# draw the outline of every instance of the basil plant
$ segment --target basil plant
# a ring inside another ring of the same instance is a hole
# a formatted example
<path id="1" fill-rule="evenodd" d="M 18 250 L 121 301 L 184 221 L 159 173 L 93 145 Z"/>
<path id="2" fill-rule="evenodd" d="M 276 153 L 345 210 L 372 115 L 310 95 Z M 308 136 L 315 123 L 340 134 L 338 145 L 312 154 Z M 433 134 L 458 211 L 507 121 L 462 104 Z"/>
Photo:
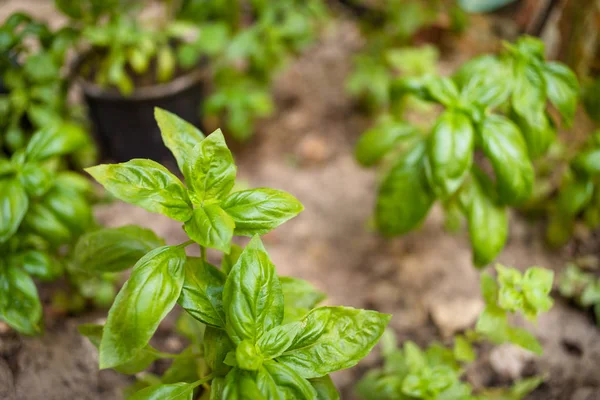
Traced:
<path id="1" fill-rule="evenodd" d="M 233 191 L 237 167 L 219 129 L 205 137 L 199 130 L 171 113 L 157 109 L 156 116 L 166 146 L 173 152 L 186 185 L 163 166 L 150 160 L 136 159 L 121 164 L 101 165 L 86 170 L 117 198 L 155 213 L 163 214 L 181 223 L 190 240 L 175 246 L 158 245 L 147 247 L 155 238 L 150 232 L 132 234 L 129 227 L 98 231 L 77 249 L 77 259 L 92 261 L 90 267 L 97 271 L 123 270 L 133 265 L 130 277 L 117 296 L 104 326 L 85 325 L 80 330 L 99 346 L 99 368 L 113 368 L 129 374 L 145 369 L 157 358 L 174 358 L 173 369 L 186 373 L 169 373 L 132 395 L 131 399 L 193 399 L 200 395 L 214 399 L 293 399 L 340 398 L 328 375 L 332 372 L 353 366 L 370 351 L 380 338 L 389 320 L 389 315 L 346 307 L 314 307 L 323 297 L 302 280 L 279 277 L 259 236 L 270 231 L 299 213 L 303 208 L 298 200 L 286 192 L 267 188 Z M 160 323 L 178 303 L 189 316 L 203 324 L 193 341 L 197 346 L 178 355 L 161 353 L 148 344 Z M 209 247 L 224 252 L 221 269 L 207 262 L 206 251 Z M 232 237 L 238 235 L 252 238 L 243 250 L 232 244 Z M 200 245 L 200 257 L 187 256 L 185 248 L 192 245 Z"/>
<path id="2" fill-rule="evenodd" d="M 549 102 L 561 116 L 565 126 L 571 125 L 577 105 L 578 83 L 572 71 L 560 63 L 544 61 L 542 41 L 524 36 L 514 44 L 505 44 L 505 51 L 498 56 L 480 56 L 466 63 L 451 77 L 428 76 L 395 80 L 390 95 L 399 102 L 407 93 L 440 106 L 442 111 L 430 128 L 425 131 L 402 120 L 402 115 L 389 114 L 360 138 L 356 148 L 356 157 L 362 165 L 370 166 L 385 158 L 388 168 L 379 188 L 375 215 L 378 228 L 383 234 L 391 236 L 407 233 L 420 225 L 437 199 L 451 215 L 461 214 L 467 219 L 474 262 L 478 267 L 490 263 L 504 247 L 508 232 L 507 207 L 523 204 L 532 194 L 534 179 L 533 160 L 545 154 L 556 135 L 556 127 L 548 109 Z"/>
<path id="3" fill-rule="evenodd" d="M 435 342 L 423 350 L 411 341 L 405 342 L 400 350 L 397 346 L 397 341 L 391 331 L 387 331 L 382 342 L 383 367 L 369 371 L 356 387 L 361 398 L 368 400 L 443 400 L 447 399 L 482 400 L 523 399 L 543 382 L 544 377 L 532 377 L 517 382 L 507 388 L 487 388 L 476 390 L 463 378 L 466 368 L 478 358 L 474 344 L 489 341 L 496 344 L 510 342 L 540 355 L 542 351 L 541 345 L 533 335 L 525 329 L 511 326 L 506 319 L 509 313 L 518 312 L 534 322 L 539 313 L 548 311 L 552 305 L 552 300 L 549 294 L 552 287 L 553 275 L 552 271 L 537 267 L 530 268 L 523 274 L 518 270 L 497 265 L 497 280 L 489 274 L 482 275 L 481 290 L 486 303 L 485 308 L 479 317 L 474 330 L 469 330 L 454 337 L 453 346 L 449 348 Z"/>

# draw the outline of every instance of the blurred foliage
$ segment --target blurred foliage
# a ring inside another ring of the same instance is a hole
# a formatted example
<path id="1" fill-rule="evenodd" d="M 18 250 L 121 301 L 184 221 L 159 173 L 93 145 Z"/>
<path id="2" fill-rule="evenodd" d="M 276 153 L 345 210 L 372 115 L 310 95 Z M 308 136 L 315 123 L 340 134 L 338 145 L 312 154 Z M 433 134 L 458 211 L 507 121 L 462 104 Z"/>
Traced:
<path id="1" fill-rule="evenodd" d="M 559 291 L 562 296 L 572 300 L 577 303 L 580 307 L 586 308 L 590 308 L 594 311 L 596 322 L 600 327 L 600 278 L 591 271 L 586 271 L 581 268 L 575 263 L 569 263 L 559 278 Z"/>

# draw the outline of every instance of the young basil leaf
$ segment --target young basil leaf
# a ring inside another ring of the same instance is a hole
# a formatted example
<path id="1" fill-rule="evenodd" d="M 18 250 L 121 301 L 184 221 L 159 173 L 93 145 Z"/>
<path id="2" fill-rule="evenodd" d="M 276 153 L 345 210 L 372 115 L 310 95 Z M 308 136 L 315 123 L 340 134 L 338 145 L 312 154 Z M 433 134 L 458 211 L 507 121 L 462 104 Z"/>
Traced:
<path id="1" fill-rule="evenodd" d="M 219 129 L 208 136 L 193 148 L 193 153 L 196 157 L 193 161 L 193 169 L 191 173 L 191 182 L 187 182 L 193 189 L 195 193 L 195 200 L 200 206 L 207 200 L 216 200 L 224 198 L 231 190 L 234 184 L 237 169 L 234 163 L 232 155 L 225 142 L 222 132 Z"/>
<path id="2" fill-rule="evenodd" d="M 260 338 L 257 343 L 258 348 L 265 359 L 272 359 L 277 357 L 287 350 L 291 345 L 300 331 L 302 330 L 301 322 L 293 322 L 288 324 L 278 326 L 264 333 Z"/>
<path id="3" fill-rule="evenodd" d="M 559 192 L 557 201 L 557 209 L 561 215 L 573 218 L 585 208 L 589 204 L 592 199 L 594 188 L 593 182 L 587 178 L 575 178 L 564 186 Z"/>
<path id="4" fill-rule="evenodd" d="M 151 212 L 162 214 L 181 222 L 188 221 L 192 216 L 192 207 L 185 188 L 180 181 L 163 166 L 153 161 L 144 159 L 134 159 L 122 164 L 105 164 L 85 169 L 90 174 L 112 194 L 121 200 L 141 207 Z"/>
<path id="5" fill-rule="evenodd" d="M 133 225 L 129 225 L 116 228 L 106 228 L 84 234 L 78 241 L 74 250 L 73 259 L 76 267 L 90 271 L 99 272 L 119 272 L 131 267 L 141 258 L 150 251 L 165 244 L 163 239 L 159 238 L 152 230 Z"/>
<path id="6" fill-rule="evenodd" d="M 258 236 L 255 236 L 244 250 L 227 278 L 223 294 L 223 300 L 226 312 L 226 330 L 232 340 L 237 344 L 246 339 L 255 343 L 264 333 L 281 324 L 284 312 L 283 293 L 273 265 Z"/>
<path id="7" fill-rule="evenodd" d="M 80 148 L 86 144 L 88 140 L 86 133 L 80 126 L 70 123 L 65 123 L 61 124 L 53 124 L 35 133 L 31 138 L 26 149 L 26 158 L 30 161 L 41 161 L 52 157 L 70 153 Z"/>
<path id="8" fill-rule="evenodd" d="M 184 264 L 186 260 L 184 248 L 165 246 L 151 251 L 139 260 L 134 267 L 130 277 L 117 296 L 114 303 L 109 312 L 102 339 L 99 358 L 102 369 L 116 366 L 128 361 L 142 348 L 147 344 L 161 321 L 165 317 L 175 304 L 180 295 L 184 280 Z"/>
<path id="9" fill-rule="evenodd" d="M 337 390 L 330 376 L 326 375 L 320 378 L 316 378 L 309 380 L 309 381 L 318 394 L 315 400 L 340 400 L 340 395 Z"/>
<path id="10" fill-rule="evenodd" d="M 531 195 L 533 189 L 534 173 L 533 166 L 529 160 L 527 152 L 527 146 L 516 125 L 506 118 L 498 115 L 489 115 L 483 122 L 480 135 L 482 147 L 485 154 L 490 160 L 495 172 L 499 196 L 500 200 L 506 204 L 519 204 L 527 200 Z"/>
<path id="11" fill-rule="evenodd" d="M 511 81 L 512 77 L 510 68 L 503 62 L 495 56 L 482 56 L 473 59 L 462 65 L 454 75 L 453 78 L 461 90 L 461 98 L 484 107 L 494 108 L 502 104 L 509 98 L 512 88 Z"/>
<path id="12" fill-rule="evenodd" d="M 40 203 L 32 203 L 23 221 L 23 226 L 42 237 L 52 244 L 57 245 L 67 243 L 71 240 L 72 234 L 70 230 L 46 204 Z"/>
<path id="13" fill-rule="evenodd" d="M 230 249 L 229 254 L 225 253 L 222 258 L 221 266 L 221 270 L 227 275 L 228 275 L 233 267 L 237 262 L 243 250 L 239 245 L 232 243 Z"/>
<path id="14" fill-rule="evenodd" d="M 205 331 L 204 340 L 204 358 L 207 364 L 216 376 L 224 376 L 232 369 L 224 363 L 227 354 L 234 350 L 235 350 L 234 345 L 227 335 L 223 330 L 207 326 Z"/>
<path id="15" fill-rule="evenodd" d="M 425 88 L 428 92 L 430 97 L 442 104 L 448 107 L 453 105 L 458 101 L 459 93 L 456 85 L 453 80 L 447 77 L 431 76 L 424 79 Z"/>
<path id="16" fill-rule="evenodd" d="M 390 117 L 381 120 L 372 128 L 368 130 L 361 136 L 356 145 L 354 154 L 358 162 L 364 166 L 370 166 L 374 164 L 378 161 L 396 145 L 403 140 L 414 137 L 417 132 L 414 127 L 404 122 L 396 120 Z"/>
<path id="17" fill-rule="evenodd" d="M 230 195 L 220 204 L 224 211 L 232 217 L 235 222 L 235 229 L 234 233 L 237 235 L 252 236 L 256 234 L 261 235 L 267 233 L 283 223 L 299 214 L 303 209 L 302 204 L 294 197 L 286 192 L 278 190 L 265 188 L 259 188 L 235 192 Z"/>
<path id="18" fill-rule="evenodd" d="M 73 190 L 66 190 L 59 186 L 53 186 L 50 190 L 44 197 L 41 202 L 56 218 L 74 234 L 78 235 L 90 229 L 94 222 L 91 205 L 88 199 L 82 194 Z"/>
<path id="19" fill-rule="evenodd" d="M 220 328 L 225 328 L 225 315 L 223 307 L 222 296 L 223 289 L 226 277 L 223 273 L 213 266 L 204 262 L 201 258 L 188 257 L 185 266 L 185 279 L 178 303 L 181 306 L 191 315 L 198 320 L 208 325 Z"/>
<path id="20" fill-rule="evenodd" d="M 303 317 L 319 303 L 326 299 L 326 294 L 317 290 L 309 283 L 301 279 L 290 277 L 279 277 L 280 282 L 284 296 L 284 318 L 283 323 L 287 323 L 301 319 Z"/>
<path id="21" fill-rule="evenodd" d="M 470 169 L 473 157 L 474 137 L 473 127 L 468 117 L 461 112 L 453 111 L 447 111 L 438 118 L 429 138 L 426 169 L 430 184 L 439 197 L 444 199 L 454 194 L 462 184 Z"/>
<path id="22" fill-rule="evenodd" d="M 508 329 L 508 340 L 512 343 L 532 352 L 539 356 L 543 354 L 543 348 L 535 336 L 525 329 L 521 328 L 512 328 L 512 327 Z"/>
<path id="23" fill-rule="evenodd" d="M 217 249 L 226 253 L 230 250 L 231 241 L 234 231 L 235 223 L 232 217 L 227 214 L 218 204 L 211 204 L 203 207 L 194 209 L 192 217 L 185 223 L 184 228 L 190 238 L 202 246 Z"/>
<path id="24" fill-rule="evenodd" d="M 272 361 L 266 361 L 258 371 L 256 378 L 256 382 L 261 393 L 268 399 L 299 399 L 312 400 L 317 397 L 316 391 L 308 381 L 300 376 L 292 369 L 282 364 Z"/>
<path id="25" fill-rule="evenodd" d="M 348 307 L 323 307 L 312 310 L 301 322 L 302 330 L 296 337 L 293 343 L 282 355 L 277 358 L 278 362 L 291 368 L 301 376 L 308 379 L 320 377 L 335 371 L 351 367 L 368 354 L 378 341 L 390 319 L 391 315 L 381 314 L 374 311 L 360 310 Z"/>
<path id="26" fill-rule="evenodd" d="M 137 392 L 132 396 L 127 399 L 129 400 L 193 400 L 193 392 L 195 387 L 193 384 L 185 383 L 175 383 L 173 384 L 166 384 L 150 386 Z"/>
<path id="27" fill-rule="evenodd" d="M 429 187 L 425 173 L 425 143 L 419 143 L 395 164 L 384 179 L 379 189 L 375 215 L 378 228 L 385 235 L 394 235 L 406 233 L 421 224 L 433 204 L 435 199 Z M 410 197 L 405 195 L 411 193 Z"/>
<path id="28" fill-rule="evenodd" d="M 147 345 L 145 347 L 136 352 L 132 358 L 124 363 L 114 367 L 115 370 L 123 374 L 132 375 L 147 369 L 152 363 L 158 359 L 156 352 L 151 346 Z M 78 326 L 78 330 L 82 335 L 87 337 L 96 348 L 99 348 L 102 338 L 104 326 L 94 324 L 83 324 Z"/>
<path id="29" fill-rule="evenodd" d="M 511 119 L 517 124 L 526 141 L 530 157 L 534 159 L 542 155 L 547 151 L 554 139 L 555 135 L 555 131 L 550 120 L 543 109 L 539 110 L 532 109 L 522 115 L 520 115 L 512 109 L 509 115 Z"/>
<path id="30" fill-rule="evenodd" d="M 488 304 L 478 318 L 475 329 L 479 333 L 485 335 L 486 339 L 498 344 L 503 343 L 509 340 L 509 328 L 506 312 L 497 306 L 492 304 Z"/>
<path id="31" fill-rule="evenodd" d="M 554 277 L 553 271 L 545 268 L 535 267 L 531 267 L 524 273 L 522 284 L 522 288 L 525 299 L 530 307 L 534 309 L 533 313 L 537 316 L 538 313 L 549 311 L 552 306 L 553 302 L 550 294 Z"/>
<path id="32" fill-rule="evenodd" d="M 0 179 L 0 243 L 4 242 L 16 232 L 22 221 L 29 207 L 29 199 L 25 190 L 21 183 L 16 178 Z"/>
<path id="33" fill-rule="evenodd" d="M 35 284 L 29 275 L 22 269 L 11 265 L 3 266 L 0 260 L 0 320 L 4 321 L 10 326 L 22 334 L 31 335 L 37 334 L 41 332 L 40 320 L 42 316 L 42 308 Z"/>
<path id="34" fill-rule="evenodd" d="M 265 400 L 267 399 L 261 392 L 258 387 L 255 379 L 249 371 L 244 371 L 238 368 L 234 368 L 227 374 L 221 398 L 229 400 Z"/>
<path id="35" fill-rule="evenodd" d="M 500 252 L 503 248 L 508 235 L 508 218 L 505 209 L 497 204 L 491 196 L 494 192 L 491 183 L 487 177 L 482 174 L 476 174 L 469 189 L 469 200 L 466 209 L 470 239 L 473 250 L 473 260 L 476 266 L 484 266 L 493 260 Z"/>
<path id="36" fill-rule="evenodd" d="M 20 180 L 27 193 L 32 197 L 41 197 L 48 191 L 53 184 L 53 173 L 49 168 L 39 164 L 33 163 L 26 163 L 21 170 Z"/>
<path id="37" fill-rule="evenodd" d="M 583 175 L 592 176 L 596 176 L 600 175 L 600 149 L 594 148 L 587 150 L 583 151 L 576 156 L 571 163 L 572 168 L 578 173 Z"/>
<path id="38" fill-rule="evenodd" d="M 44 281 L 47 281 L 55 279 L 61 275 L 63 271 L 63 266 L 59 261 L 48 253 L 36 250 L 27 250 L 14 257 L 9 257 L 9 264 L 22 268 L 28 273 Z"/>
<path id="39" fill-rule="evenodd" d="M 545 105 L 546 92 L 543 78 L 539 70 L 534 66 L 523 60 L 518 60 L 513 63 L 513 74 L 514 84 L 512 96 L 512 105 L 515 112 L 524 117 L 531 112 L 537 112 L 544 109 Z"/>
<path id="40" fill-rule="evenodd" d="M 549 100 L 558 110 L 561 114 L 564 122 L 569 127 L 572 123 L 574 118 L 577 105 L 577 100 L 579 93 L 579 85 L 575 74 L 566 66 L 557 62 L 547 62 L 542 65 L 542 75 L 546 85 L 546 89 Z"/>
<path id="41" fill-rule="evenodd" d="M 179 169 L 188 181 L 191 179 L 191 170 L 194 157 L 193 148 L 205 138 L 204 134 L 193 125 L 174 114 L 158 107 L 155 110 L 155 118 L 159 126 L 164 144 L 173 154 L 177 162 Z"/>

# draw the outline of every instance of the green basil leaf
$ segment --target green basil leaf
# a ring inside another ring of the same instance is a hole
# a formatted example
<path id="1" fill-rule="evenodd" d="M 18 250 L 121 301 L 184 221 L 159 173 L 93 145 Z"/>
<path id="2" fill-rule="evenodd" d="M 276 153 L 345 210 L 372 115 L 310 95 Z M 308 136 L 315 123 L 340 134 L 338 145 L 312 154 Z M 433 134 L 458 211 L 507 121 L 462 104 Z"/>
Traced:
<path id="1" fill-rule="evenodd" d="M 225 397 L 223 397 L 223 393 L 225 385 L 225 379 L 223 378 L 217 377 L 212 380 L 210 388 L 210 399 L 208 400 L 221 400 Z"/>
<path id="2" fill-rule="evenodd" d="M 90 203 L 84 195 L 73 190 L 65 190 L 60 186 L 54 186 L 44 197 L 40 203 L 45 207 L 73 234 L 80 234 L 90 229 L 94 224 L 94 219 Z"/>
<path id="3" fill-rule="evenodd" d="M 316 400 L 340 400 L 340 395 L 335 386 L 330 376 L 326 375 L 320 378 L 316 378 L 309 380 L 309 381 L 317 393 Z"/>
<path id="4" fill-rule="evenodd" d="M 226 311 L 226 330 L 230 337 L 236 344 L 246 339 L 255 343 L 264 333 L 281 324 L 284 312 L 283 293 L 275 269 L 258 236 L 255 236 L 243 251 L 227 278 L 223 294 L 223 300 Z"/>
<path id="5" fill-rule="evenodd" d="M 227 354 L 234 350 L 234 345 L 227 335 L 223 330 L 207 326 L 205 331 L 204 340 L 204 358 L 207 364 L 216 376 L 224 376 L 232 369 L 224 363 Z"/>
<path id="6" fill-rule="evenodd" d="M 521 116 L 512 109 L 509 117 L 517 124 L 527 143 L 528 150 L 531 158 L 535 159 L 544 154 L 548 149 L 552 143 L 555 137 L 555 130 L 544 110 L 537 110 L 533 109 Z"/>
<path id="7" fill-rule="evenodd" d="M 290 277 L 283 277 L 279 277 L 284 296 L 284 323 L 286 323 L 301 319 L 303 317 L 319 303 L 326 299 L 325 293 L 318 291 L 309 283 L 301 279 Z"/>
<path id="8" fill-rule="evenodd" d="M 453 80 L 447 77 L 429 76 L 424 79 L 425 87 L 431 97 L 440 103 L 446 106 L 451 106 L 458 101 L 459 93 L 455 83 Z"/>
<path id="9" fill-rule="evenodd" d="M 20 181 L 28 194 L 33 197 L 41 197 L 48 191 L 53 184 L 53 173 L 49 168 L 35 163 L 26 163 L 21 170 Z"/>
<path id="10" fill-rule="evenodd" d="M 529 112 L 543 110 L 545 106 L 546 91 L 543 77 L 538 69 L 525 61 L 520 60 L 513 63 L 513 74 L 514 84 L 512 96 L 512 104 L 514 109 L 517 114 L 524 116 Z"/>
<path id="11" fill-rule="evenodd" d="M 39 161 L 47 159 L 51 157 L 67 154 L 72 152 L 84 146 L 88 141 L 87 135 L 82 127 L 71 123 L 63 123 L 62 125 L 54 124 L 35 133 L 31 138 L 26 149 L 26 158 L 30 161 Z"/>
<path id="12" fill-rule="evenodd" d="M 161 321 L 173 307 L 180 295 L 184 280 L 184 264 L 186 260 L 184 248 L 165 246 L 151 251 L 139 260 L 134 267 L 130 277 L 117 296 L 114 303 L 109 312 L 100 348 L 100 369 L 108 368 L 116 366 L 130 360 L 141 348 L 145 347 Z"/>
<path id="13" fill-rule="evenodd" d="M 181 306 L 191 315 L 198 320 L 208 325 L 220 328 L 225 328 L 225 315 L 223 307 L 222 294 L 226 278 L 224 274 L 212 265 L 205 263 L 199 258 L 188 257 L 185 266 L 185 279 L 178 303 Z"/>
<path id="14" fill-rule="evenodd" d="M 0 179 L 0 243 L 4 242 L 16 232 L 22 221 L 29 207 L 29 199 L 25 190 L 21 183 L 15 178 Z"/>
<path id="15" fill-rule="evenodd" d="M 234 368 L 227 374 L 221 398 L 229 400 L 266 400 L 266 398 L 260 391 L 255 380 L 250 372 L 241 370 L 242 369 Z"/>
<path id="16" fill-rule="evenodd" d="M 474 179 L 469 191 L 469 196 L 470 200 L 466 210 L 470 239 L 473 250 L 473 260 L 476 266 L 483 266 L 489 263 L 498 255 L 505 245 L 508 234 L 508 219 L 505 208 L 497 204 L 491 196 L 494 192 L 491 183 L 484 175 L 478 174 Z"/>
<path id="17" fill-rule="evenodd" d="M 127 399 L 129 400 L 193 400 L 193 392 L 195 387 L 193 384 L 185 383 L 175 383 L 173 384 L 166 384 L 150 386 L 137 392 L 132 396 Z"/>
<path id="18" fill-rule="evenodd" d="M 42 308 L 35 284 L 31 278 L 24 270 L 10 265 L 6 266 L 2 266 L 0 261 L 0 320 L 4 321 L 14 329 L 23 334 L 32 335 L 40 333 L 42 329 L 40 325 L 42 314 Z"/>
<path id="19" fill-rule="evenodd" d="M 455 357 L 458 361 L 469 362 L 473 362 L 476 358 L 476 354 L 471 343 L 463 336 L 455 336 L 455 340 L 453 349 L 453 353 Z"/>
<path id="20" fill-rule="evenodd" d="M 256 234 L 261 235 L 267 233 L 300 213 L 303 209 L 302 204 L 294 197 L 286 192 L 278 190 L 265 188 L 259 188 L 235 192 L 230 195 L 220 204 L 224 211 L 232 217 L 235 222 L 235 229 L 234 233 L 237 235 L 252 236 Z"/>
<path id="21" fill-rule="evenodd" d="M 23 268 L 28 273 L 44 281 L 47 281 L 55 279 L 61 275 L 63 271 L 63 266 L 58 260 L 46 253 L 36 250 L 27 250 L 17 256 L 8 259 L 17 263 L 12 266 Z"/>
<path id="22" fill-rule="evenodd" d="M 521 347 L 534 353 L 539 356 L 543 354 L 543 348 L 535 336 L 527 330 L 522 328 L 510 328 L 508 331 L 509 341 Z"/>
<path id="23" fill-rule="evenodd" d="M 54 245 L 59 245 L 70 242 L 72 234 L 68 226 L 66 226 L 48 206 L 42 203 L 32 203 L 23 221 L 23 226 L 26 228 L 42 237 Z"/>
<path id="24" fill-rule="evenodd" d="M 478 318 L 475 328 L 476 332 L 483 334 L 489 340 L 495 343 L 500 344 L 509 340 L 509 328 L 506 312 L 497 306 L 496 305 L 488 304 Z"/>
<path id="25" fill-rule="evenodd" d="M 278 362 L 291 368 L 301 376 L 308 379 L 320 377 L 335 371 L 351 367 L 368 354 L 378 341 L 392 316 L 373 311 L 361 310 L 348 307 L 321 307 L 311 311 L 301 322 L 303 328 L 287 351 L 277 358 Z"/>
<path id="26" fill-rule="evenodd" d="M 483 122 L 481 129 L 481 142 L 484 153 L 490 160 L 495 172 L 499 198 L 504 204 L 519 204 L 529 199 L 533 191 L 534 173 L 533 166 L 528 157 L 527 146 L 516 125 L 506 118 L 498 115 L 489 115 Z"/>
<path id="27" fill-rule="evenodd" d="M 230 151 L 226 145 L 225 140 L 221 131 L 217 130 L 208 136 L 202 141 L 194 147 L 193 152 L 195 156 L 193 163 L 194 167 L 191 173 L 191 182 L 187 182 L 193 189 L 196 195 L 194 200 L 201 206 L 206 200 L 216 200 L 224 198 L 231 190 L 234 184 L 237 170 Z"/>
<path id="28" fill-rule="evenodd" d="M 578 214 L 589 204 L 592 199 L 594 189 L 594 185 L 591 180 L 584 178 L 576 178 L 568 183 L 559 191 L 557 202 L 557 208 L 561 216 L 574 217 Z"/>
<path id="29" fill-rule="evenodd" d="M 463 64 L 455 74 L 453 78 L 461 90 L 461 97 L 466 100 L 484 107 L 495 108 L 502 104 L 509 98 L 512 87 L 511 83 L 512 79 L 511 71 L 506 64 L 494 56 L 482 56 L 473 59 Z"/>
<path id="30" fill-rule="evenodd" d="M 546 89 L 549 100 L 561 114 L 564 122 L 568 126 L 572 125 L 577 105 L 577 100 L 579 93 L 579 85 L 575 74 L 566 66 L 557 62 L 549 62 L 542 65 L 542 74 L 546 85 Z"/>
<path id="31" fill-rule="evenodd" d="M 435 199 L 429 187 L 425 173 L 425 145 L 421 142 L 411 150 L 394 165 L 382 182 L 378 192 L 375 217 L 378 228 L 385 235 L 391 236 L 405 233 L 420 225 L 429 211 Z M 411 193 L 410 197 L 405 195 Z"/>
<path id="32" fill-rule="evenodd" d="M 234 243 L 231 243 L 229 254 L 225 253 L 222 258 L 221 266 L 221 270 L 227 275 L 228 275 L 233 267 L 237 262 L 243 250 L 241 247 Z"/>
<path id="33" fill-rule="evenodd" d="M 545 268 L 535 267 L 531 267 L 524 274 L 522 285 L 523 293 L 527 301 L 534 309 L 536 313 L 549 311 L 552 306 L 553 302 L 550 294 L 554 277 L 553 271 Z"/>
<path id="34" fill-rule="evenodd" d="M 180 170 L 184 175 L 187 180 L 191 179 L 191 169 L 193 165 L 194 155 L 193 151 L 195 146 L 202 141 L 205 137 L 203 133 L 193 125 L 174 114 L 160 108 L 155 108 L 155 118 L 159 126 L 164 144 L 173 154 Z"/>
<path id="35" fill-rule="evenodd" d="M 381 159 L 384 155 L 394 148 L 400 141 L 414 137 L 417 132 L 414 127 L 404 122 L 396 120 L 390 117 L 381 120 L 372 128 L 368 130 L 361 136 L 356 145 L 355 150 L 355 157 L 360 164 L 364 166 L 371 166 Z"/>
<path id="36" fill-rule="evenodd" d="M 178 221 L 184 222 L 190 219 L 193 211 L 185 188 L 180 181 L 163 166 L 151 160 L 135 159 L 125 163 L 117 164 L 105 164 L 85 169 L 90 174 L 112 194 L 121 200 L 141 207 L 151 212 L 163 214 Z"/>
<path id="37" fill-rule="evenodd" d="M 132 358 L 124 363 L 114 367 L 115 370 L 123 374 L 132 375 L 145 370 L 155 361 L 159 358 L 156 354 L 157 351 L 147 344 L 145 347 L 136 352 Z M 94 324 L 83 324 L 78 326 L 78 330 L 82 335 L 87 337 L 96 348 L 99 348 L 102 340 L 104 326 Z"/>
<path id="38" fill-rule="evenodd" d="M 438 120 L 429 139 L 426 168 L 430 184 L 436 193 L 443 199 L 453 195 L 462 184 L 470 169 L 473 159 L 474 137 L 473 127 L 468 117 L 459 112 L 447 111 L 438 118 Z"/>
<path id="39" fill-rule="evenodd" d="M 571 163 L 572 168 L 577 172 L 583 175 L 594 176 L 600 175 L 600 149 L 593 148 L 588 150 L 583 151 L 576 156 Z"/>
<path id="40" fill-rule="evenodd" d="M 106 228 L 84 234 L 78 241 L 75 247 L 73 257 L 74 263 L 78 268 L 95 272 L 118 272 L 130 268 L 141 258 L 150 251 L 165 244 L 163 239 L 159 238 L 154 232 L 148 229 L 133 225 L 116 228 Z"/>
<path id="41" fill-rule="evenodd" d="M 266 361 L 258 371 L 256 378 L 256 382 L 261 393 L 268 399 L 297 399 L 314 400 L 317 396 L 316 391 L 308 381 L 300 376 L 290 368 L 282 364 L 272 361 Z"/>
<path id="42" fill-rule="evenodd" d="M 231 240 L 233 236 L 235 225 L 233 218 L 227 214 L 218 204 L 211 204 L 203 207 L 194 209 L 191 219 L 185 223 L 184 228 L 190 238 L 202 246 L 220 250 L 226 253 L 230 251 Z"/>
<path id="43" fill-rule="evenodd" d="M 272 359 L 277 357 L 287 350 L 291 345 L 302 328 L 300 322 L 293 322 L 288 324 L 278 326 L 264 333 L 260 338 L 257 343 L 258 348 L 265 359 Z"/>
<path id="44" fill-rule="evenodd" d="M 168 384 L 182 382 L 191 383 L 195 382 L 198 378 L 199 363 L 201 360 L 195 357 L 196 346 L 189 346 L 180 353 L 179 352 L 180 357 L 175 358 L 167 370 L 166 370 L 161 378 L 162 383 Z"/>

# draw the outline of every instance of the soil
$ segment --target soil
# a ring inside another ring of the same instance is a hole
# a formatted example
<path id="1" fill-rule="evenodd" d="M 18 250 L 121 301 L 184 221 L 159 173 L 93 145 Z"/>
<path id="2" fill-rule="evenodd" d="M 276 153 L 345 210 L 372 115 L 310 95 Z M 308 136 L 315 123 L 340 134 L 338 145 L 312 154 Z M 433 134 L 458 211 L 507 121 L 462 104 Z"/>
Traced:
<path id="1" fill-rule="evenodd" d="M 306 209 L 301 215 L 264 237 L 265 244 L 280 274 L 304 278 L 330 295 L 327 304 L 340 304 L 373 309 L 393 314 L 391 325 L 400 341 L 411 339 L 424 346 L 432 340 L 446 341 L 453 333 L 472 326 L 482 306 L 478 285 L 478 271 L 472 266 L 470 247 L 464 232 L 453 235 L 443 231 L 443 213 L 436 207 L 419 230 L 396 239 L 384 239 L 373 230 L 371 219 L 377 184 L 377 172 L 360 168 L 352 157 L 353 144 L 369 122 L 360 114 L 344 89 L 344 79 L 350 70 L 352 53 L 362 45 L 353 24 L 343 22 L 331 27 L 320 41 L 279 77 L 276 86 L 277 114 L 260 124 L 252 142 L 247 147 L 235 146 L 240 179 L 250 187 L 266 186 L 286 190 L 298 197 Z M 556 297 L 555 308 L 541 317 L 536 327 L 529 325 L 540 339 L 545 349 L 544 355 L 538 358 L 511 346 L 480 348 L 481 360 L 466 373 L 476 387 L 505 384 L 520 377 L 541 374 L 547 376 L 546 382 L 527 398 L 537 400 L 600 400 L 600 331 L 588 315 Z M 96 372 L 96 350 L 76 333 L 77 323 L 101 317 L 102 313 L 82 317 L 51 321 L 45 337 L 20 339 L 11 332 L 0 333 L 0 399 L 118 399 L 120 391 L 131 380 L 111 371 Z M 559 272 L 575 251 L 571 245 L 559 252 L 546 248 L 543 242 L 543 227 L 515 214 L 511 218 L 509 241 L 498 262 L 521 268 L 535 265 L 544 266 Z M 174 244 L 186 240 L 179 224 L 163 217 L 118 202 L 98 208 L 98 217 L 107 226 L 117 226 L 134 223 L 149 227 Z M 354 369 L 337 373 L 333 376 L 345 399 L 355 399 L 351 388 L 367 368 L 379 364 L 378 355 L 375 351 Z M 181 343 L 169 330 L 171 319 L 159 332 L 156 346 L 164 350 L 180 347 Z M 596 240 L 592 244 L 577 246 L 577 254 L 598 256 Z M 443 60 L 442 70 L 452 69 L 457 60 Z"/>

